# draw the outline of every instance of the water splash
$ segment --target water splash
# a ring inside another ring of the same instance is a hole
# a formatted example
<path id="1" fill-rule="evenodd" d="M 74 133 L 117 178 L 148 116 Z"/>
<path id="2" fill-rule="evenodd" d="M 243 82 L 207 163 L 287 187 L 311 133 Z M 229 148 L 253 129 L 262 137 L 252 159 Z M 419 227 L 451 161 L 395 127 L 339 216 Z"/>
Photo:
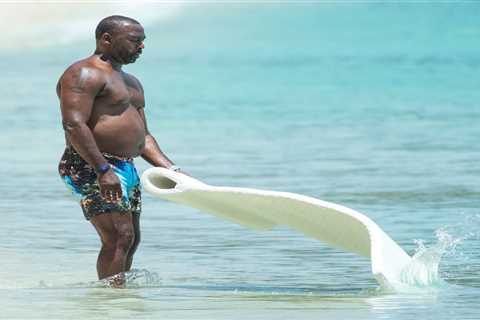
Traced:
<path id="1" fill-rule="evenodd" d="M 94 282 L 98 286 L 104 287 L 125 288 L 135 288 L 156 287 L 160 286 L 160 279 L 157 273 L 148 271 L 147 269 L 133 269 L 127 272 L 123 272 L 101 280 Z"/>
<path id="2" fill-rule="evenodd" d="M 81 282 L 58 285 L 47 284 L 44 280 L 40 281 L 37 288 L 42 289 L 75 288 L 119 288 L 130 289 L 160 287 L 161 281 L 159 276 L 156 272 L 152 272 L 146 269 L 133 269 L 127 272 L 123 272 L 101 280 L 85 282 Z"/>
<path id="3" fill-rule="evenodd" d="M 437 241 L 433 246 L 427 247 L 423 240 L 416 240 L 417 247 L 411 263 L 407 267 L 402 270 L 400 277 L 400 284 L 394 289 L 409 287 L 430 287 L 441 286 L 446 284 L 439 271 L 440 264 L 445 262 L 443 258 L 448 257 L 455 259 L 462 255 L 457 248 L 467 240 L 479 237 L 480 215 L 468 216 L 460 223 L 443 227 L 436 230 L 435 233 Z"/>

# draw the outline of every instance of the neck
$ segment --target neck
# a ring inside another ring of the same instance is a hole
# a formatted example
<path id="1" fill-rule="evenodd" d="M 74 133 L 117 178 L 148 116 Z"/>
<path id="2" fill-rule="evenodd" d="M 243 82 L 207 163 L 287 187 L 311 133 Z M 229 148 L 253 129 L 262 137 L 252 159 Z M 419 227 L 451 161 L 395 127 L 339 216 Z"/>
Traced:
<path id="1" fill-rule="evenodd" d="M 110 64 L 114 70 L 120 71 L 123 65 L 123 64 L 118 61 L 112 56 L 98 49 L 96 49 L 94 53 L 94 54 L 99 56 L 101 60 L 102 60 Z"/>

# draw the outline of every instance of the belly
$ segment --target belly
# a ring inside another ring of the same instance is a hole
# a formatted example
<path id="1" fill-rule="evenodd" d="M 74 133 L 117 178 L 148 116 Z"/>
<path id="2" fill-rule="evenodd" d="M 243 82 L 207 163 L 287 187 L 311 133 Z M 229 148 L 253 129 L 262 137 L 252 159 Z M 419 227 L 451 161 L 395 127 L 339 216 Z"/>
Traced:
<path id="1" fill-rule="evenodd" d="M 92 130 L 95 139 L 100 151 L 109 153 L 114 155 L 128 157 L 135 157 L 140 155 L 143 151 L 145 143 L 145 136 L 146 132 L 144 123 L 139 113 L 134 107 L 130 106 L 121 113 L 116 115 L 112 115 L 104 114 L 98 117 L 98 120 L 90 126 Z"/>

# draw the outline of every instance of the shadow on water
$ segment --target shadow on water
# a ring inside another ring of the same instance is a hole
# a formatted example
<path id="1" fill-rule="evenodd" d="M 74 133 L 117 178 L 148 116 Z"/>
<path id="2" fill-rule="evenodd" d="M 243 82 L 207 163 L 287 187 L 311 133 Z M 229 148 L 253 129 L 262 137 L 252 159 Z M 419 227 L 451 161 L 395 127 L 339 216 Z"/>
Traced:
<path id="1" fill-rule="evenodd" d="M 238 283 L 231 282 L 225 283 L 205 283 L 205 279 L 172 278 L 168 279 L 168 283 L 161 280 L 158 274 L 145 269 L 134 269 L 130 271 L 115 275 L 105 279 L 95 281 L 74 283 L 62 285 L 48 285 L 41 280 L 37 289 L 61 290 L 66 289 L 113 289 L 113 291 L 122 291 L 129 290 L 154 288 L 167 290 L 186 290 L 194 292 L 230 293 L 235 294 L 250 294 L 284 296 L 310 296 L 317 295 L 321 296 L 352 295 L 352 296 L 366 293 L 371 294 L 380 292 L 380 288 L 377 290 L 365 290 L 361 287 L 357 286 L 344 287 L 327 285 L 305 286 L 300 285 L 296 286 L 272 286 L 260 284 Z M 204 283 L 192 283 L 192 281 L 196 282 L 200 281 Z"/>

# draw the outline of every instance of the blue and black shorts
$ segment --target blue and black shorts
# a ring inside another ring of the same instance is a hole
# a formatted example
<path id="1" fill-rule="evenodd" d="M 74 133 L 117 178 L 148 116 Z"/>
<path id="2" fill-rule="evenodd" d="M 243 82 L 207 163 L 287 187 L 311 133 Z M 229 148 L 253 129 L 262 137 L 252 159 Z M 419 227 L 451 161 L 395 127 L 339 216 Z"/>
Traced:
<path id="1" fill-rule="evenodd" d="M 95 171 L 72 147 L 67 147 L 63 155 L 59 164 L 59 174 L 69 189 L 79 199 L 85 218 L 88 220 L 95 215 L 112 212 L 140 214 L 141 210 L 141 199 L 140 180 L 132 158 L 125 158 L 119 157 L 105 153 L 102 153 L 105 158 L 111 166 L 114 172 L 118 177 L 121 183 L 122 193 L 122 200 L 116 203 L 106 201 L 101 195 Z"/>

